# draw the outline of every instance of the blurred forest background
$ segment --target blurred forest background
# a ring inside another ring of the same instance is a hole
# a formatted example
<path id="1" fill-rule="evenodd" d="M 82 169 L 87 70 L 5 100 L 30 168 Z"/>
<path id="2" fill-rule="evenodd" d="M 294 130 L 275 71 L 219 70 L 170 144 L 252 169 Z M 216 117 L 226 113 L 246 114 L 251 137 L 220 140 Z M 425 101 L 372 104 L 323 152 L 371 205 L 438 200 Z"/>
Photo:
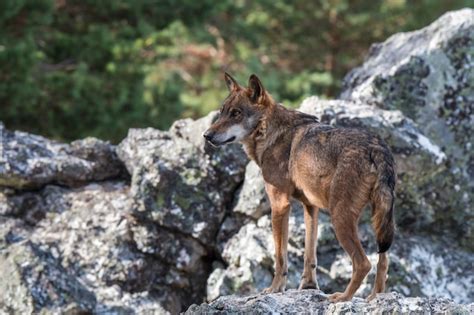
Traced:
<path id="1" fill-rule="evenodd" d="M 304 97 L 315 94 L 327 98 L 337 96 L 343 76 L 352 68 L 360 64 L 372 43 L 382 41 L 393 33 L 412 30 L 425 26 L 447 11 L 474 5 L 474 0 L 385 0 L 377 1 L 355 0 L 297 0 L 293 1 L 273 0 L 100 0 L 0 0 L 0 119 L 8 128 L 29 131 L 60 140 L 71 140 L 89 136 L 120 142 L 130 127 L 146 127 L 167 128 L 176 118 L 201 116 L 218 107 L 227 93 L 223 80 L 222 70 L 228 70 L 245 84 L 250 73 L 257 73 L 275 98 L 291 106 L 297 106 Z"/>

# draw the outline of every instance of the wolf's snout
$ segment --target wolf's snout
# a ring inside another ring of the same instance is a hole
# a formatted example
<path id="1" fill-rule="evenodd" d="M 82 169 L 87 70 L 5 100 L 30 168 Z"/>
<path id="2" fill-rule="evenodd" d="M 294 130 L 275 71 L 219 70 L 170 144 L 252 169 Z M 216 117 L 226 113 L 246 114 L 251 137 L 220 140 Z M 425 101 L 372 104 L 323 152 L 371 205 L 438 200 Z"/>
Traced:
<path id="1" fill-rule="evenodd" d="M 214 132 L 207 130 L 203 135 L 204 138 L 208 141 L 212 141 L 213 135 L 214 137 Z"/>

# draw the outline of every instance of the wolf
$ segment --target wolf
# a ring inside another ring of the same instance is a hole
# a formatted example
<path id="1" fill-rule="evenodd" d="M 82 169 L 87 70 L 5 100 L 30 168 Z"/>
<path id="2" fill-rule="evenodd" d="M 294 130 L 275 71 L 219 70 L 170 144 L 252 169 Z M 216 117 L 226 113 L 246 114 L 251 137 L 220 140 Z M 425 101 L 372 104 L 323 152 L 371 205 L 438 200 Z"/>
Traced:
<path id="1" fill-rule="evenodd" d="M 323 124 L 314 116 L 286 108 L 275 102 L 256 75 L 251 75 L 247 87 L 240 86 L 230 74 L 225 73 L 225 81 L 230 94 L 223 102 L 218 117 L 202 136 L 215 147 L 236 141 L 242 143 L 246 153 L 261 169 L 271 209 L 272 232 L 275 245 L 275 271 L 271 286 L 265 289 L 264 294 L 285 291 L 288 271 L 287 249 L 288 239 L 288 225 L 290 210 L 290 199 L 294 198 L 302 203 L 304 209 L 305 237 L 304 267 L 299 289 L 318 289 L 316 274 L 316 253 L 319 211 L 328 211 L 338 242 L 352 260 L 352 277 L 344 292 L 338 292 L 328 295 L 330 302 L 348 301 L 352 298 L 371 268 L 371 264 L 365 253 L 358 236 L 358 222 L 364 208 L 369 204 L 372 210 L 372 222 L 378 246 L 378 261 L 374 287 L 367 299 L 371 300 L 379 293 L 384 291 L 388 268 L 387 252 L 393 241 L 395 228 L 394 219 L 394 206 L 396 175 L 394 158 L 387 144 L 378 136 L 364 129 L 354 128 L 338 128 Z"/>

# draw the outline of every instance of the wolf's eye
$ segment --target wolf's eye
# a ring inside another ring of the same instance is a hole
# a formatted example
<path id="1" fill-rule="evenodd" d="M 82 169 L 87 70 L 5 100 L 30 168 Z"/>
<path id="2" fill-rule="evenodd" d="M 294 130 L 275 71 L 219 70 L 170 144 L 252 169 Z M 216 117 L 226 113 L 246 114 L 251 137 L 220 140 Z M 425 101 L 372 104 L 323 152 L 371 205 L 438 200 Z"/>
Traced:
<path id="1" fill-rule="evenodd" d="M 236 117 L 240 115 L 241 113 L 241 111 L 237 109 L 235 109 L 231 111 L 231 115 L 232 117 Z"/>

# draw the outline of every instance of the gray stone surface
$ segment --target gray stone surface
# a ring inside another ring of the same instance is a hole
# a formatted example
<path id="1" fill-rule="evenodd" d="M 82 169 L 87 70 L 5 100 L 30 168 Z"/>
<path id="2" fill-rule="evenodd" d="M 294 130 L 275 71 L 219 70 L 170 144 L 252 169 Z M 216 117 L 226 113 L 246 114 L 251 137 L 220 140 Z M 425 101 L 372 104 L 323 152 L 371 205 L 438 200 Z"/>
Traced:
<path id="1" fill-rule="evenodd" d="M 254 219 L 259 219 L 262 215 L 270 213 L 270 205 L 265 192 L 264 183 L 260 168 L 258 166 L 255 162 L 251 161 L 246 167 L 245 176 L 245 180 L 241 189 L 236 196 L 237 202 L 233 209 L 234 212 L 246 215 Z"/>
<path id="2" fill-rule="evenodd" d="M 39 136 L 17 131 L 6 130 L 0 121 L 0 186 L 22 189 L 40 188 L 47 184 L 59 184 L 69 186 L 77 186 L 92 181 L 99 181 L 118 177 L 123 170 L 122 164 L 116 155 L 114 146 L 106 142 L 93 138 L 88 138 L 67 144 L 59 143 Z"/>
<path id="3" fill-rule="evenodd" d="M 128 195 L 129 187 L 123 182 L 108 182 L 99 184 L 90 184 L 81 188 L 69 189 L 49 185 L 43 192 L 44 199 L 51 198 L 51 211 L 33 227 L 21 225 L 22 220 L 4 217 L 10 224 L 2 224 L 2 234 L 6 235 L 2 243 L 7 245 L 0 250 L 0 265 L 4 276 L 0 282 L 0 310 L 7 313 L 28 314 L 47 310 L 52 313 L 60 313 L 65 310 L 78 311 L 111 312 L 117 314 L 128 314 L 132 311 L 163 311 L 160 301 L 165 300 L 172 311 L 181 309 L 181 300 L 170 290 L 162 290 L 180 274 L 170 272 L 170 267 L 162 265 L 160 261 L 138 250 L 131 241 L 130 223 L 127 218 L 131 200 Z"/>
<path id="4" fill-rule="evenodd" d="M 436 299 L 432 298 L 408 298 L 396 293 L 390 293 L 380 294 L 372 301 L 368 303 L 361 299 L 355 299 L 350 302 L 331 304 L 326 299 L 326 295 L 317 290 L 305 290 L 303 291 L 291 290 L 284 293 L 262 294 L 245 297 L 229 296 L 222 297 L 209 304 L 193 305 L 187 310 L 185 314 L 347 314 L 345 313 L 354 314 L 472 314 L 474 311 L 474 304 L 462 305 L 454 303 L 452 300 L 441 298 Z"/>
<path id="5" fill-rule="evenodd" d="M 6 178 L 0 191 L 0 266 L 9 273 L 0 284 L 0 312 L 28 313 L 45 311 L 59 314 L 65 311 L 128 314 L 179 312 L 192 303 L 202 301 L 215 250 L 217 232 L 226 214 L 230 212 L 234 194 L 243 181 L 245 167 L 248 161 L 240 147 L 232 146 L 217 150 L 206 145 L 202 139 L 202 133 L 210 123 L 215 113 L 197 121 L 185 120 L 176 122 L 169 132 L 151 129 L 131 130 L 128 137 L 116 148 L 98 140 L 88 139 L 74 142 L 70 145 L 56 143 L 41 137 L 17 132 L 4 131 L 6 147 L 0 177 Z M 9 176 L 14 173 L 22 175 L 20 183 Z M 102 173 L 93 176 L 88 173 L 99 167 Z M 113 180 L 103 181 L 105 173 L 109 173 Z M 125 169 L 130 172 L 130 177 L 122 176 Z"/>
<path id="6" fill-rule="evenodd" d="M 216 149 L 205 143 L 202 134 L 213 119 L 214 112 L 197 121 L 185 120 L 176 122 L 168 133 L 151 129 L 131 129 L 128 136 L 118 147 L 118 154 L 125 163 L 132 177 L 132 196 L 135 202 L 134 209 L 137 214 L 160 225 L 172 230 L 177 230 L 198 240 L 205 244 L 212 246 L 215 241 L 215 236 L 226 212 L 226 206 L 232 202 L 234 192 L 243 180 L 245 167 L 248 161 L 242 149 L 237 145 Z"/>

